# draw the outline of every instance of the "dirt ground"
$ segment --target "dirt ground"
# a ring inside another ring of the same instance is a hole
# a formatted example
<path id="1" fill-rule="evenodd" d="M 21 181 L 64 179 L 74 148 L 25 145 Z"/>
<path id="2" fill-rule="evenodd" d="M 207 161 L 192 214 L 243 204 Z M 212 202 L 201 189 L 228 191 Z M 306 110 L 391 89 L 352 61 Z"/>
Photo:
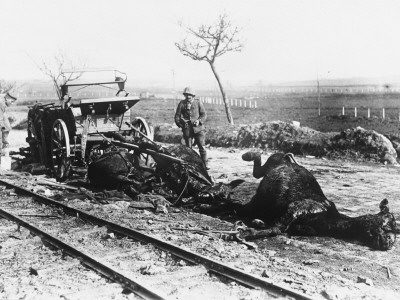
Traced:
<path id="1" fill-rule="evenodd" d="M 256 241 L 258 249 L 253 250 L 233 242 L 227 242 L 217 239 L 205 239 L 196 234 L 183 234 L 177 239 L 175 235 L 152 231 L 154 235 L 165 238 L 209 257 L 230 263 L 234 266 L 263 277 L 271 281 L 285 285 L 319 299 L 400 299 L 400 248 L 397 244 L 391 251 L 375 251 L 366 246 L 351 240 L 343 240 L 326 237 L 310 237 L 280 236 Z M 327 198 L 335 202 L 340 212 L 352 216 L 379 212 L 378 204 L 384 197 L 389 200 L 390 208 L 396 217 L 400 220 L 400 203 L 397 198 L 398 186 L 400 178 L 400 168 L 382 164 L 320 159 L 309 157 L 296 157 L 299 163 L 311 171 L 319 182 Z M 245 183 L 235 189 L 232 197 L 244 201 L 250 199 L 254 194 L 260 180 L 252 177 L 252 163 L 241 160 L 241 154 L 250 149 L 209 148 L 210 173 L 217 182 L 229 182 L 235 179 L 244 179 Z M 157 217 L 164 227 L 168 219 L 173 227 L 178 222 L 180 226 L 201 227 L 226 230 L 235 218 L 230 215 L 221 215 L 214 218 L 183 210 L 176 214 L 161 215 Z M 11 145 L 20 147 L 25 132 L 12 131 Z M 261 155 L 264 162 L 272 152 Z"/>

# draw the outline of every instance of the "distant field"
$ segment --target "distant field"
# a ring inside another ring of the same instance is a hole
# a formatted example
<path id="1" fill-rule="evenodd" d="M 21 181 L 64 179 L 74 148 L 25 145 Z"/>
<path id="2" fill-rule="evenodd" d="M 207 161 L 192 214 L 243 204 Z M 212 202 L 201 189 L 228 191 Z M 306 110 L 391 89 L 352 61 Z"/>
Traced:
<path id="1" fill-rule="evenodd" d="M 314 95 L 284 94 L 286 95 L 276 95 L 257 100 L 257 108 L 232 107 L 232 113 L 235 124 L 248 124 L 275 120 L 290 121 L 300 121 L 301 125 L 310 127 L 320 131 L 338 131 L 358 126 L 368 129 L 372 129 L 385 134 L 398 134 L 400 130 L 399 114 L 400 110 L 400 94 L 390 94 L 372 95 L 368 94 L 344 95 L 327 95 L 321 96 L 321 116 L 318 116 L 318 97 Z M 166 123 L 172 123 L 175 109 L 177 102 L 170 100 L 142 100 L 133 109 L 133 114 L 144 117 L 153 124 Z M 209 104 L 205 104 L 208 116 L 207 126 L 223 126 L 228 125 L 224 105 Z M 382 119 L 382 108 L 385 108 L 385 119 Z M 353 116 L 355 107 L 357 107 L 357 118 Z M 370 111 L 370 119 L 367 118 L 368 107 Z M 346 114 L 341 117 L 343 106 Z"/>
<path id="2" fill-rule="evenodd" d="M 300 121 L 301 125 L 310 127 L 320 131 L 338 131 L 353 127 L 359 126 L 386 134 L 398 135 L 400 131 L 400 94 L 395 93 L 375 94 L 328 94 L 320 96 L 321 110 L 321 116 L 318 116 L 318 98 L 316 94 L 277 94 L 268 96 L 263 99 L 257 99 L 257 108 L 241 107 L 232 106 L 232 113 L 235 124 L 248 124 L 275 120 L 290 121 Z M 165 100 L 147 99 L 141 101 L 132 108 L 132 115 L 143 117 L 151 124 L 172 123 L 176 106 L 178 102 L 177 100 Z M 210 104 L 205 104 L 208 115 L 207 126 L 211 127 L 228 125 L 224 105 Z M 17 106 L 10 107 L 10 111 L 16 111 L 19 115 L 27 112 L 27 105 L 32 105 L 37 101 L 29 101 L 19 102 Z M 357 110 L 357 118 L 353 116 L 355 106 Z M 385 119 L 382 118 L 382 111 L 385 107 Z M 367 118 L 368 109 L 370 109 L 370 119 Z M 51 101 L 40 101 L 47 104 Z M 345 115 L 341 116 L 344 107 Z"/>

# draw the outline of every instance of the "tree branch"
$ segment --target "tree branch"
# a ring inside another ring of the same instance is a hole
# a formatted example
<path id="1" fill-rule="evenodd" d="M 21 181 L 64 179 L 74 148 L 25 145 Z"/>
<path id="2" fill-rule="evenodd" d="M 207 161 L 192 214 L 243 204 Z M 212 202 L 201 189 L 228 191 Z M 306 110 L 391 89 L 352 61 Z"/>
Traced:
<path id="1" fill-rule="evenodd" d="M 81 69 L 86 67 L 86 63 L 81 63 L 77 64 L 72 62 L 61 50 L 53 58 L 52 60 L 42 60 L 40 64 L 34 62 L 38 68 L 45 76 L 49 77 L 55 88 L 58 98 L 61 99 L 62 97 L 62 92 L 60 86 L 72 81 L 79 79 L 82 76 L 83 72 L 74 73 L 70 73 L 66 77 L 64 72 L 63 74 L 63 70 L 66 66 L 73 70 Z"/>
<path id="2" fill-rule="evenodd" d="M 194 60 L 201 61 L 207 61 L 210 65 L 213 72 L 219 85 L 224 102 L 229 122 L 233 125 L 233 120 L 231 115 L 229 102 L 227 102 L 224 90 L 214 64 L 217 57 L 221 56 L 228 52 L 239 52 L 242 50 L 243 46 L 237 37 L 240 31 L 238 27 L 233 27 L 231 23 L 228 19 L 227 15 L 224 14 L 219 16 L 217 22 L 213 25 L 202 25 L 195 29 L 186 26 L 179 22 L 178 25 L 183 28 L 187 35 L 180 43 L 175 43 L 175 45 L 182 54 Z"/>

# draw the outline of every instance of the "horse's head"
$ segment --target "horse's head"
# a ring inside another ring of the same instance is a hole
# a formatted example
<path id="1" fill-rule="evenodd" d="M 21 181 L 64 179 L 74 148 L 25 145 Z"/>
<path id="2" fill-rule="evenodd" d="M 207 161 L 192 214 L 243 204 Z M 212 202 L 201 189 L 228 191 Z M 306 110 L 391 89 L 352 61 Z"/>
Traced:
<path id="1" fill-rule="evenodd" d="M 369 238 L 374 248 L 380 250 L 390 250 L 394 246 L 396 239 L 396 222 L 395 218 L 392 213 L 389 212 L 388 199 L 383 199 L 380 204 L 380 212 L 376 215 L 376 219 L 371 224 L 368 232 Z"/>

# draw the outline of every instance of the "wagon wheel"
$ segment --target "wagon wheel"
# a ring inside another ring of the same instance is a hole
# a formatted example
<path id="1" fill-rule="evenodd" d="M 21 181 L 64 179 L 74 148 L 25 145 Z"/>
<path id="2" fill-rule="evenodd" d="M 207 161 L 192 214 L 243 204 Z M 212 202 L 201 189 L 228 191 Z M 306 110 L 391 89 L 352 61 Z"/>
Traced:
<path id="1" fill-rule="evenodd" d="M 131 125 L 137 130 L 131 130 L 130 135 L 135 139 L 144 140 L 149 139 L 147 140 L 153 141 L 154 138 L 153 133 L 147 123 L 145 119 L 140 117 L 136 117 L 132 122 Z M 147 166 L 151 165 L 154 161 L 149 154 L 141 153 L 139 157 L 144 161 Z"/>
<path id="2" fill-rule="evenodd" d="M 131 122 L 132 126 L 138 131 L 133 130 L 131 131 L 131 135 L 132 137 L 143 138 L 143 134 L 145 136 L 152 141 L 153 141 L 154 138 L 152 132 L 145 119 L 140 117 L 137 117 Z"/>
<path id="3" fill-rule="evenodd" d="M 69 135 L 67 127 L 64 121 L 58 118 L 54 123 L 52 128 L 51 139 L 51 143 L 52 163 L 53 171 L 57 180 L 62 181 L 66 179 L 70 173 L 71 167 L 70 146 Z"/>
<path id="4" fill-rule="evenodd" d="M 32 109 L 28 112 L 28 125 L 27 132 L 28 136 L 27 140 L 29 144 L 31 152 L 35 162 L 39 162 L 43 164 L 45 164 L 45 160 L 43 156 L 42 145 L 42 143 L 40 137 L 41 131 L 36 128 L 35 125 Z"/>

